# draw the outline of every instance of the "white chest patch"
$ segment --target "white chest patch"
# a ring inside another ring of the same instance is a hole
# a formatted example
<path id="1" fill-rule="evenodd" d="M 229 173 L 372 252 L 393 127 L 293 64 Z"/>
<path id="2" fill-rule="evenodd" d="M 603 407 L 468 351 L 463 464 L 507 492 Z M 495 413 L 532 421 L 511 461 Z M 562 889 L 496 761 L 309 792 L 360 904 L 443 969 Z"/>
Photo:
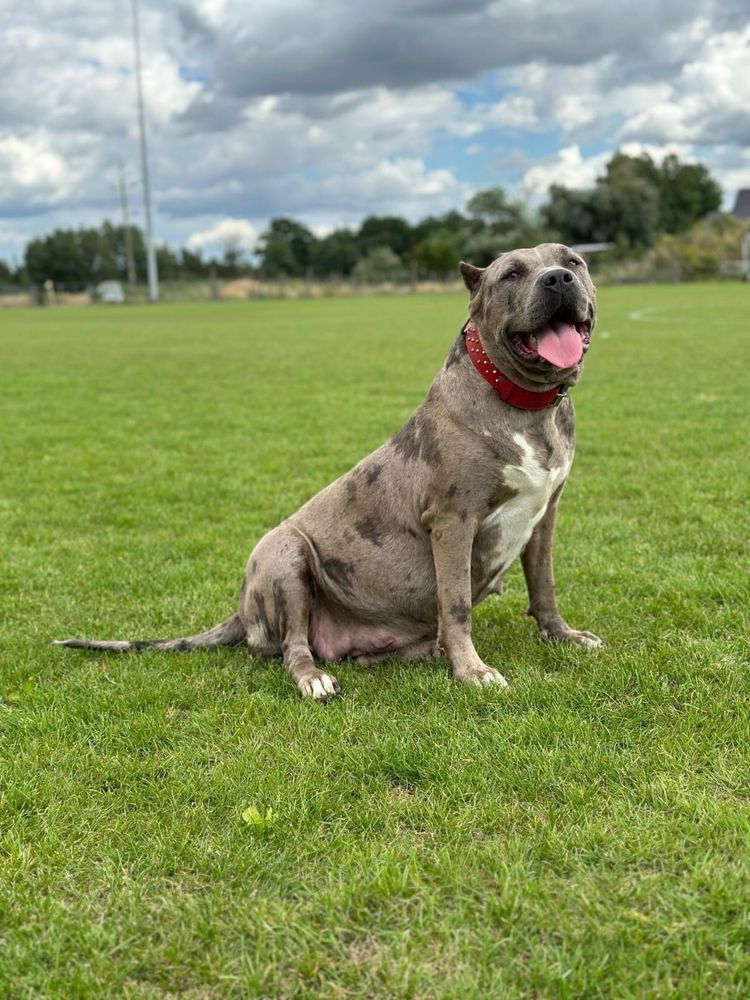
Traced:
<path id="1" fill-rule="evenodd" d="M 562 465 L 547 470 L 540 465 L 533 448 L 522 434 L 516 433 L 513 438 L 522 451 L 521 464 L 516 466 L 506 466 L 503 471 L 503 478 L 506 485 L 516 491 L 516 495 L 491 512 L 482 523 L 482 533 L 493 535 L 494 565 L 502 564 L 503 570 L 523 551 L 535 527 L 544 514 L 552 496 L 568 475 L 572 461 L 572 456 Z"/>

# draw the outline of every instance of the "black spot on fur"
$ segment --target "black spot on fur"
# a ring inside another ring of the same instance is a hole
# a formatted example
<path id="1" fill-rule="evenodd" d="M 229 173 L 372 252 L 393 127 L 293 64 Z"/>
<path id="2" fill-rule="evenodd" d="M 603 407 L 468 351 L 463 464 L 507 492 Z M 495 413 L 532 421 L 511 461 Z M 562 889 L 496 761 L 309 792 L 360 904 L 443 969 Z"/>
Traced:
<path id="1" fill-rule="evenodd" d="M 316 583 L 315 578 L 309 566 L 305 564 L 297 571 L 297 578 L 309 595 L 314 598 L 316 591 Z"/>
<path id="2" fill-rule="evenodd" d="M 467 518 L 468 514 L 467 510 L 466 509 L 462 509 L 459 513 L 459 517 L 462 522 L 465 522 Z"/>
<path id="3" fill-rule="evenodd" d="M 464 625 L 469 621 L 470 615 L 470 607 L 465 601 L 461 600 L 453 604 L 450 609 L 450 616 L 456 623 Z"/>
<path id="4" fill-rule="evenodd" d="M 377 547 L 381 547 L 382 543 L 381 539 L 381 535 L 377 525 L 372 518 L 367 518 L 356 523 L 355 527 L 359 535 Z"/>
<path id="5" fill-rule="evenodd" d="M 251 574 L 255 574 L 257 571 L 257 560 L 253 559 L 252 559 L 250 563 L 250 570 Z"/>
<path id="6" fill-rule="evenodd" d="M 458 486 L 454 482 L 450 487 L 447 492 L 447 497 L 452 498 L 458 494 L 459 490 Z"/>
<path id="7" fill-rule="evenodd" d="M 436 432 L 432 421 L 422 414 L 419 420 L 415 414 L 406 423 L 391 439 L 395 449 L 404 459 L 409 460 L 422 459 L 427 465 L 434 466 L 440 464 L 441 459 Z"/>
<path id="8" fill-rule="evenodd" d="M 467 352 L 463 329 L 454 342 L 447 356 L 444 366 L 446 370 L 450 369 L 453 365 L 457 364 Z"/>
<path id="9" fill-rule="evenodd" d="M 438 444 L 438 440 L 434 425 L 431 420 L 425 419 L 422 421 L 421 434 L 421 456 L 428 465 L 435 466 L 440 464 L 441 458 Z"/>
<path id="10" fill-rule="evenodd" d="M 266 608 L 265 600 L 263 595 L 256 591 L 252 596 L 256 611 L 257 619 L 262 626 L 269 637 L 273 634 L 270 620 Z"/>
<path id="11" fill-rule="evenodd" d="M 346 481 L 347 497 L 347 503 L 352 504 L 356 500 L 357 494 L 357 485 L 352 477 L 348 477 Z"/>
<path id="12" fill-rule="evenodd" d="M 574 413 L 574 408 L 571 400 L 568 398 L 562 401 L 557 408 L 555 417 L 555 421 L 560 431 L 564 438 L 572 443 L 574 440 L 575 424 Z"/>
<path id="13" fill-rule="evenodd" d="M 135 651 L 141 651 L 153 648 L 158 640 L 138 640 L 130 642 L 130 648 Z"/>
<path id="14" fill-rule="evenodd" d="M 420 447 L 417 431 L 416 419 L 413 415 L 392 438 L 392 442 L 396 451 L 406 459 L 413 460 L 419 457 Z"/>
<path id="15" fill-rule="evenodd" d="M 490 495 L 487 502 L 487 506 L 489 510 L 494 510 L 508 501 L 517 495 L 516 490 L 504 484 L 499 484 Z"/>
<path id="16" fill-rule="evenodd" d="M 286 631 L 287 617 L 287 595 L 280 580 L 273 581 L 272 590 L 274 605 L 274 614 L 281 634 L 284 635 Z"/>
<path id="17" fill-rule="evenodd" d="M 351 581 L 354 571 L 354 565 L 345 561 L 334 558 L 322 560 L 321 565 L 322 570 L 330 579 L 335 584 L 344 592 L 348 594 L 352 593 Z"/>
<path id="18" fill-rule="evenodd" d="M 366 475 L 367 486 L 372 486 L 376 482 L 382 471 L 382 465 L 376 464 L 370 468 Z"/>

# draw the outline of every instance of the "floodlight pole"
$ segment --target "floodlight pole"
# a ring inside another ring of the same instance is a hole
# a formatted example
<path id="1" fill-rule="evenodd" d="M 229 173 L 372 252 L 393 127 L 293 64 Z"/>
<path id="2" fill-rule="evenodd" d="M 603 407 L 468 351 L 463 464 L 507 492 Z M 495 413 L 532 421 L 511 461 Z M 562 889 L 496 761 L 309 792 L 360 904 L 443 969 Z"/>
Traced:
<path id="1" fill-rule="evenodd" d="M 132 0 L 132 13 L 135 66 L 142 179 L 142 184 L 149 292 L 148 296 L 150 301 L 155 302 L 159 301 L 158 273 L 152 229 L 151 204 L 143 96 L 141 73 L 141 58 L 138 7 L 138 0 Z"/>

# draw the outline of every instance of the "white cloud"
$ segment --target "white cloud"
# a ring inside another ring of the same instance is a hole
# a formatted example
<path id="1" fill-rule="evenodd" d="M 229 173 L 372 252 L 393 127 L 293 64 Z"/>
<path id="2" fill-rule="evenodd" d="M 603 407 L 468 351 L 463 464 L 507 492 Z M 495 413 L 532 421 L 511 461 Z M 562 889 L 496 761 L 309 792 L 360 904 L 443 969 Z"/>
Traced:
<path id="1" fill-rule="evenodd" d="M 587 158 L 583 157 L 577 145 L 571 145 L 560 150 L 556 156 L 548 161 L 532 166 L 524 173 L 521 184 L 525 196 L 532 202 L 539 202 L 545 197 L 551 184 L 559 184 L 569 188 L 578 189 L 590 187 L 604 171 L 607 162 L 611 156 L 611 150 Z"/>
<path id="2" fill-rule="evenodd" d="M 228 5 L 226 0 L 192 0 L 192 4 L 195 9 L 198 16 L 206 25 L 217 30 L 226 18 Z"/>
<path id="3" fill-rule="evenodd" d="M 539 121 L 534 100 L 528 95 L 518 93 L 509 96 L 489 108 L 486 115 L 487 121 L 495 125 L 500 125 L 515 128 L 530 129 L 538 127 Z"/>
<path id="4" fill-rule="evenodd" d="M 429 170 L 421 158 L 399 158 L 382 160 L 363 170 L 350 174 L 339 174 L 325 178 L 317 188 L 317 199 L 328 201 L 334 198 L 350 209 L 358 205 L 369 205 L 378 213 L 398 211 L 411 218 L 416 218 L 429 212 L 439 212 L 461 203 L 470 195 L 472 188 L 447 169 Z"/>
<path id="5" fill-rule="evenodd" d="M 661 99 L 641 107 L 625 121 L 619 133 L 622 139 L 636 138 L 658 142 L 677 141 L 700 143 L 735 142 L 746 144 L 750 141 L 750 24 L 743 31 L 722 33 L 707 39 L 699 56 L 686 64 L 672 86 L 666 87 Z"/>
<path id="6" fill-rule="evenodd" d="M 552 181 L 580 187 L 591 184 L 615 147 L 677 151 L 705 162 L 726 186 L 746 184 L 750 136 L 750 28 L 746 9 L 736 0 L 612 0 L 605 19 L 596 0 L 582 0 L 561 19 L 553 0 L 519 4 L 506 0 L 453 4 L 449 14 L 442 0 L 387 0 L 355 10 L 343 0 L 258 0 L 249 18 L 246 0 L 141 0 L 141 29 L 157 233 L 171 242 L 203 237 L 222 222 L 244 221 L 258 232 L 273 215 L 290 214 L 320 227 L 357 223 L 366 214 L 388 212 L 413 217 L 460 207 L 472 187 L 519 181 L 521 191 L 538 202 Z M 0 37 L 0 230 L 9 234 L 2 246 L 60 225 L 92 224 L 117 215 L 116 174 L 121 160 L 133 179 L 138 172 L 129 5 L 61 0 L 24 0 Z M 562 137 L 557 155 L 538 157 L 538 138 Z M 130 206 L 138 222 L 138 198 Z M 588 157 L 581 150 L 607 150 Z"/>
<path id="7" fill-rule="evenodd" d="M 446 130 L 451 134 L 463 138 L 467 138 L 480 133 L 484 130 L 484 124 L 477 121 L 453 121 L 446 124 Z"/>
<path id="8" fill-rule="evenodd" d="M 59 205 L 75 188 L 87 172 L 86 158 L 81 156 L 65 156 L 55 150 L 53 140 L 47 133 L 39 131 L 25 137 L 10 135 L 0 136 L 0 204 L 7 199 L 22 199 L 28 204 Z"/>
<path id="9" fill-rule="evenodd" d="M 234 248 L 252 253 L 255 249 L 258 238 L 258 233 L 254 226 L 248 221 L 243 219 L 224 218 L 205 230 L 192 233 L 186 241 L 189 249 L 195 251 L 202 250 L 207 247 Z"/>

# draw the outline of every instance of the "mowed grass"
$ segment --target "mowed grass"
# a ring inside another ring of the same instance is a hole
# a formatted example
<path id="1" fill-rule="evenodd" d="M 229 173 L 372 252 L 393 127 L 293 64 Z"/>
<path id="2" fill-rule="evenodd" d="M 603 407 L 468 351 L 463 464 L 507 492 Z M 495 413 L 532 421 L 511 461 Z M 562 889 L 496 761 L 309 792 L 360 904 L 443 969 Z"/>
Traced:
<path id="1" fill-rule="evenodd" d="M 556 576 L 560 607 L 571 624 L 602 634 L 608 645 L 596 654 L 541 644 L 528 618 L 520 569 L 508 573 L 506 594 L 474 610 L 474 636 L 479 653 L 511 679 L 511 693 L 466 689 L 451 682 L 447 663 L 336 667 L 343 697 L 326 705 L 302 701 L 279 663 L 252 660 L 241 647 L 191 654 L 100 655 L 53 648 L 59 637 L 140 638 L 189 634 L 231 612 L 248 552 L 263 533 L 392 433 L 419 402 L 464 318 L 465 299 L 451 296 L 9 312 L 0 315 L 2 586 L 0 701 L 0 995 L 11 997 L 541 997 L 744 996 L 750 991 L 750 722 L 748 712 L 748 381 L 750 285 L 606 288 L 600 295 L 600 322 L 576 397 L 579 448 L 557 521 Z M 252 804 L 262 822 L 242 820 Z"/>

